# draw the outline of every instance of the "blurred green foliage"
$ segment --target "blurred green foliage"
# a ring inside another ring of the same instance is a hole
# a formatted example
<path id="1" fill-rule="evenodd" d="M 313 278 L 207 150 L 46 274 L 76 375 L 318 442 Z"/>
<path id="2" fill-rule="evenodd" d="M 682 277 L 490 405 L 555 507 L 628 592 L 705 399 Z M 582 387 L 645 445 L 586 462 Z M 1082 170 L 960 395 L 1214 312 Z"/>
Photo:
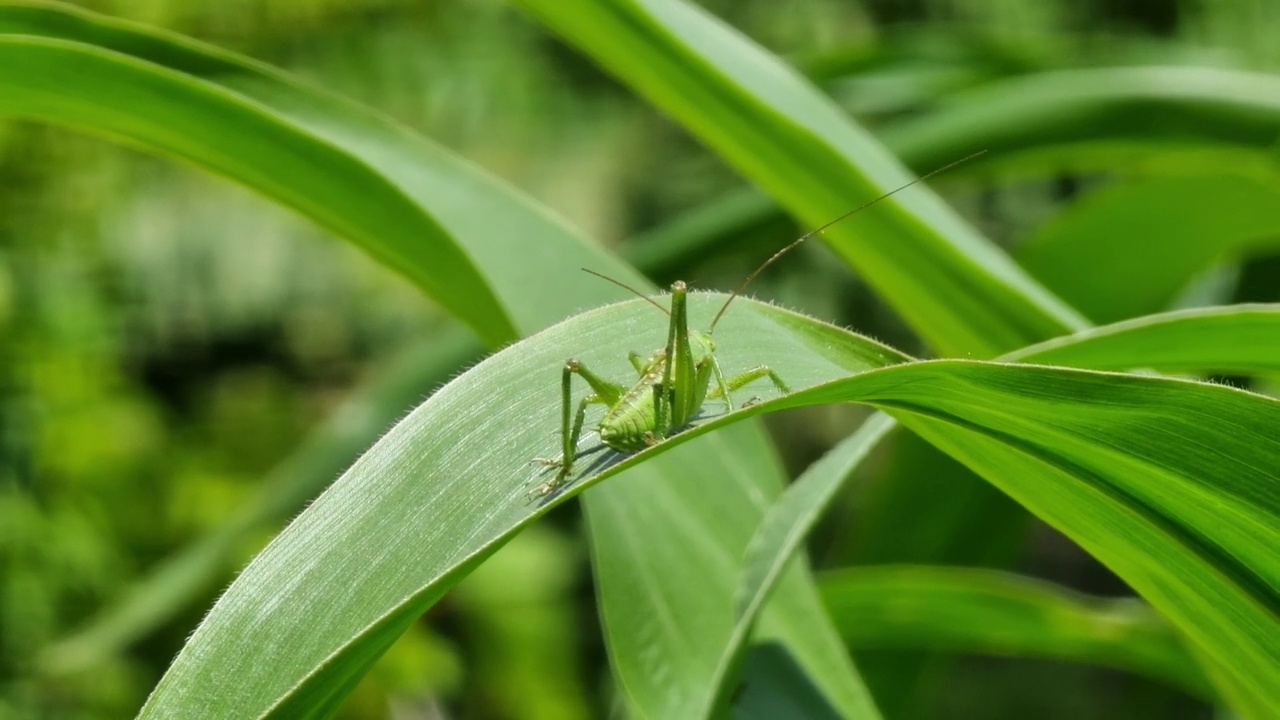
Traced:
<path id="1" fill-rule="evenodd" d="M 134 712 L 236 564 L 179 615 L 117 654 L 71 673 L 40 665 L 41 651 L 84 627 L 172 554 L 227 523 L 254 497 L 260 482 L 389 357 L 443 331 L 448 322 L 405 281 L 287 212 L 213 177 L 60 129 L 3 121 L 0 143 L 0 717 L 120 717 Z M 249 2 L 98 0 L 83 7 L 176 30 L 271 63 L 384 112 L 504 177 L 600 239 L 638 258 L 652 250 L 675 221 L 745 186 L 682 132 L 525 18 L 496 0 L 456 3 L 397 0 L 273 0 Z M 1272 71 L 1280 67 L 1280 4 L 1242 2 L 1206 3 L 924 0 L 871 2 L 716 0 L 706 6 L 763 44 L 791 58 L 872 128 L 928 110 L 941 96 L 1032 70 L 1140 63 L 1186 63 Z M 606 715 L 613 701 L 573 517 L 562 514 L 505 548 L 405 636 L 351 697 L 347 717 L 582 717 Z M 944 674 L 903 716 L 1203 717 L 1207 709 L 1153 682 L 1088 668 L 971 660 Z M 819 246 L 807 247 L 756 290 L 909 350 L 919 348 L 900 321 Z M 993 236 L 1013 244 L 1100 177 L 1075 175 L 1022 181 L 958 189 L 953 200 Z M 645 261 L 658 277 L 726 288 L 797 230 L 788 221 L 767 214 L 742 226 L 709 260 Z M 1091 560 L 1047 531 L 1036 535 L 1023 569 L 1087 590 L 1123 593 L 1124 587 Z M 850 412 L 826 407 L 777 429 L 796 470 L 851 427 Z M 1251 299 L 1275 299 L 1278 268 L 1264 259 L 1234 267 Z M 817 538 L 818 557 L 840 557 L 849 532 L 833 526 Z M 271 536 L 266 530 L 236 552 L 242 564 Z M 875 654 L 861 664 L 874 682 Z M 388 418 L 410 408 L 410 396 Z"/>

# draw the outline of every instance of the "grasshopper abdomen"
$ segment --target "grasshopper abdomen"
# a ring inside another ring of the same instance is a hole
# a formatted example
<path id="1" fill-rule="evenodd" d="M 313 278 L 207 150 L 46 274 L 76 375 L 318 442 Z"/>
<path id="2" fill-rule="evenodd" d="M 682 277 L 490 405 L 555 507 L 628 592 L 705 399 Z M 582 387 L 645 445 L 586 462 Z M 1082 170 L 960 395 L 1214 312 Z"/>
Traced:
<path id="1" fill-rule="evenodd" d="M 598 430 L 601 440 L 605 445 L 620 452 L 635 453 L 656 443 L 657 410 L 658 401 L 655 396 L 664 392 L 661 382 L 664 362 L 644 375 L 620 400 L 616 405 L 609 409 L 599 423 Z"/>

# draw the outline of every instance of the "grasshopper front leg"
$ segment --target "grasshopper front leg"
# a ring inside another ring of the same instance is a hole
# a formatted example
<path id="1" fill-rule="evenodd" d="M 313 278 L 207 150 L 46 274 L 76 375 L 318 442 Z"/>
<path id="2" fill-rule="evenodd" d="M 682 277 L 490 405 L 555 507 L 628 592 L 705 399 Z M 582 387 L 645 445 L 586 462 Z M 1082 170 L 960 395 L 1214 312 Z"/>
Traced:
<path id="1" fill-rule="evenodd" d="M 654 417 L 654 427 L 649 431 L 645 440 L 646 444 L 650 446 L 655 445 L 669 434 L 671 427 L 671 403 L 669 390 L 659 383 L 651 385 L 653 397 Z"/>

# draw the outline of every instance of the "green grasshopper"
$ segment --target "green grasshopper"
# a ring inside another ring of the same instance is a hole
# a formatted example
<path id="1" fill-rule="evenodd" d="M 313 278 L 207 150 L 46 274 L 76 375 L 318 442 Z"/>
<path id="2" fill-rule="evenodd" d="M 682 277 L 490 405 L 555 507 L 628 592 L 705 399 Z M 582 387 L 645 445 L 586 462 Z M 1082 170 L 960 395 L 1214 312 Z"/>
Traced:
<path id="1" fill-rule="evenodd" d="M 982 153 L 978 153 L 927 174 L 870 201 L 809 232 L 782 248 L 754 270 L 722 305 L 705 332 L 688 329 L 687 286 L 682 280 L 671 285 L 669 310 L 646 295 L 604 275 L 586 270 L 631 292 L 670 316 L 666 345 L 647 360 L 633 350 L 628 357 L 640 377 L 630 388 L 604 379 L 573 358 L 566 361 L 562 371 L 562 453 L 559 459 L 539 458 L 532 462 L 559 469 L 554 477 L 538 486 L 529 495 L 534 498 L 545 497 L 559 490 L 571 472 L 589 404 L 603 404 L 608 408 L 596 428 L 603 445 L 621 453 L 632 454 L 656 445 L 690 423 L 708 399 L 722 400 L 726 413 L 734 410 L 730 393 L 754 381 L 768 378 L 779 393 L 786 395 L 791 390 L 772 368 L 762 365 L 727 379 L 715 356 L 714 329 L 732 302 L 768 267 L 802 243 L 839 222 L 904 189 Z M 584 378 L 591 390 L 572 412 L 572 381 L 574 374 Z"/>
<path id="2" fill-rule="evenodd" d="M 562 373 L 562 456 L 558 459 L 537 458 L 536 463 L 560 468 L 554 478 L 536 488 L 532 494 L 538 497 L 551 494 L 563 484 L 573 467 L 573 461 L 589 404 L 605 404 L 608 409 L 597 425 L 597 432 L 605 446 L 622 453 L 634 453 L 657 444 L 690 422 L 708 399 L 722 399 L 727 413 L 734 409 L 730 393 L 753 381 L 767 377 L 781 394 L 789 393 L 790 389 L 770 367 L 760 366 L 727 379 L 715 357 L 714 328 L 737 293 L 723 305 L 706 332 L 688 330 L 687 289 L 685 282 L 677 281 L 671 285 L 671 307 L 669 311 L 642 294 L 637 294 L 670 315 L 667 344 L 647 360 L 633 350 L 628 357 L 640 377 L 630 389 L 599 376 L 575 359 L 566 360 Z M 593 391 L 579 401 L 576 413 L 571 414 L 573 375 L 581 376 Z"/>

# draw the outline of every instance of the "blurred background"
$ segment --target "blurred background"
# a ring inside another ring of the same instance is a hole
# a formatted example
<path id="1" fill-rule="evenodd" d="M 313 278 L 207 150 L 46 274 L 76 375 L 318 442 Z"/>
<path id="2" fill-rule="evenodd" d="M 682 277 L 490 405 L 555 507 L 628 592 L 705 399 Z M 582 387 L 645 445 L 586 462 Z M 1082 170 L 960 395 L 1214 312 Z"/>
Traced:
<path id="1" fill-rule="evenodd" d="M 132 715 L 220 589 L 286 520 L 393 421 L 480 354 L 481 347 L 403 280 L 298 218 L 216 177 L 58 128 L 0 120 L 0 717 L 110 718 Z M 279 66 L 394 117 L 509 181 L 664 282 L 679 277 L 701 287 L 729 289 L 765 256 L 801 232 L 674 125 L 499 0 L 96 0 L 81 7 L 170 29 Z M 1139 64 L 1189 64 L 1264 71 L 1280 70 L 1280 4 L 1242 1 L 1067 0 L 715 0 L 702 4 L 754 39 L 794 62 L 872 130 L 927 112 L 940 98 L 1010 76 L 1061 68 Z M 343 717 L 600 717 L 616 712 L 575 511 L 571 506 L 530 529 L 432 610 L 383 660 L 350 699 Z M 1118 673 L 1060 663 L 970 657 L 945 666 L 899 715 L 929 717 L 1209 717 L 1209 708 L 1162 686 Z M 932 184 L 998 242 L 1015 246 L 1072 199 L 1109 179 L 1105 173 L 1009 173 L 936 179 Z M 753 291 L 918 353 L 919 342 L 841 265 L 813 243 L 766 276 Z M 1041 528 L 1024 551 L 1017 569 L 1094 593 L 1125 593 L 1123 585 L 1064 540 Z M 1205 274 L 1193 290 L 1223 299 L 1276 299 L 1280 256 L 1264 253 Z M 839 408 L 808 412 L 787 424 L 786 461 L 797 472 L 850 428 L 858 414 Z M 816 565 L 838 563 L 852 534 L 836 522 L 813 540 Z"/>

